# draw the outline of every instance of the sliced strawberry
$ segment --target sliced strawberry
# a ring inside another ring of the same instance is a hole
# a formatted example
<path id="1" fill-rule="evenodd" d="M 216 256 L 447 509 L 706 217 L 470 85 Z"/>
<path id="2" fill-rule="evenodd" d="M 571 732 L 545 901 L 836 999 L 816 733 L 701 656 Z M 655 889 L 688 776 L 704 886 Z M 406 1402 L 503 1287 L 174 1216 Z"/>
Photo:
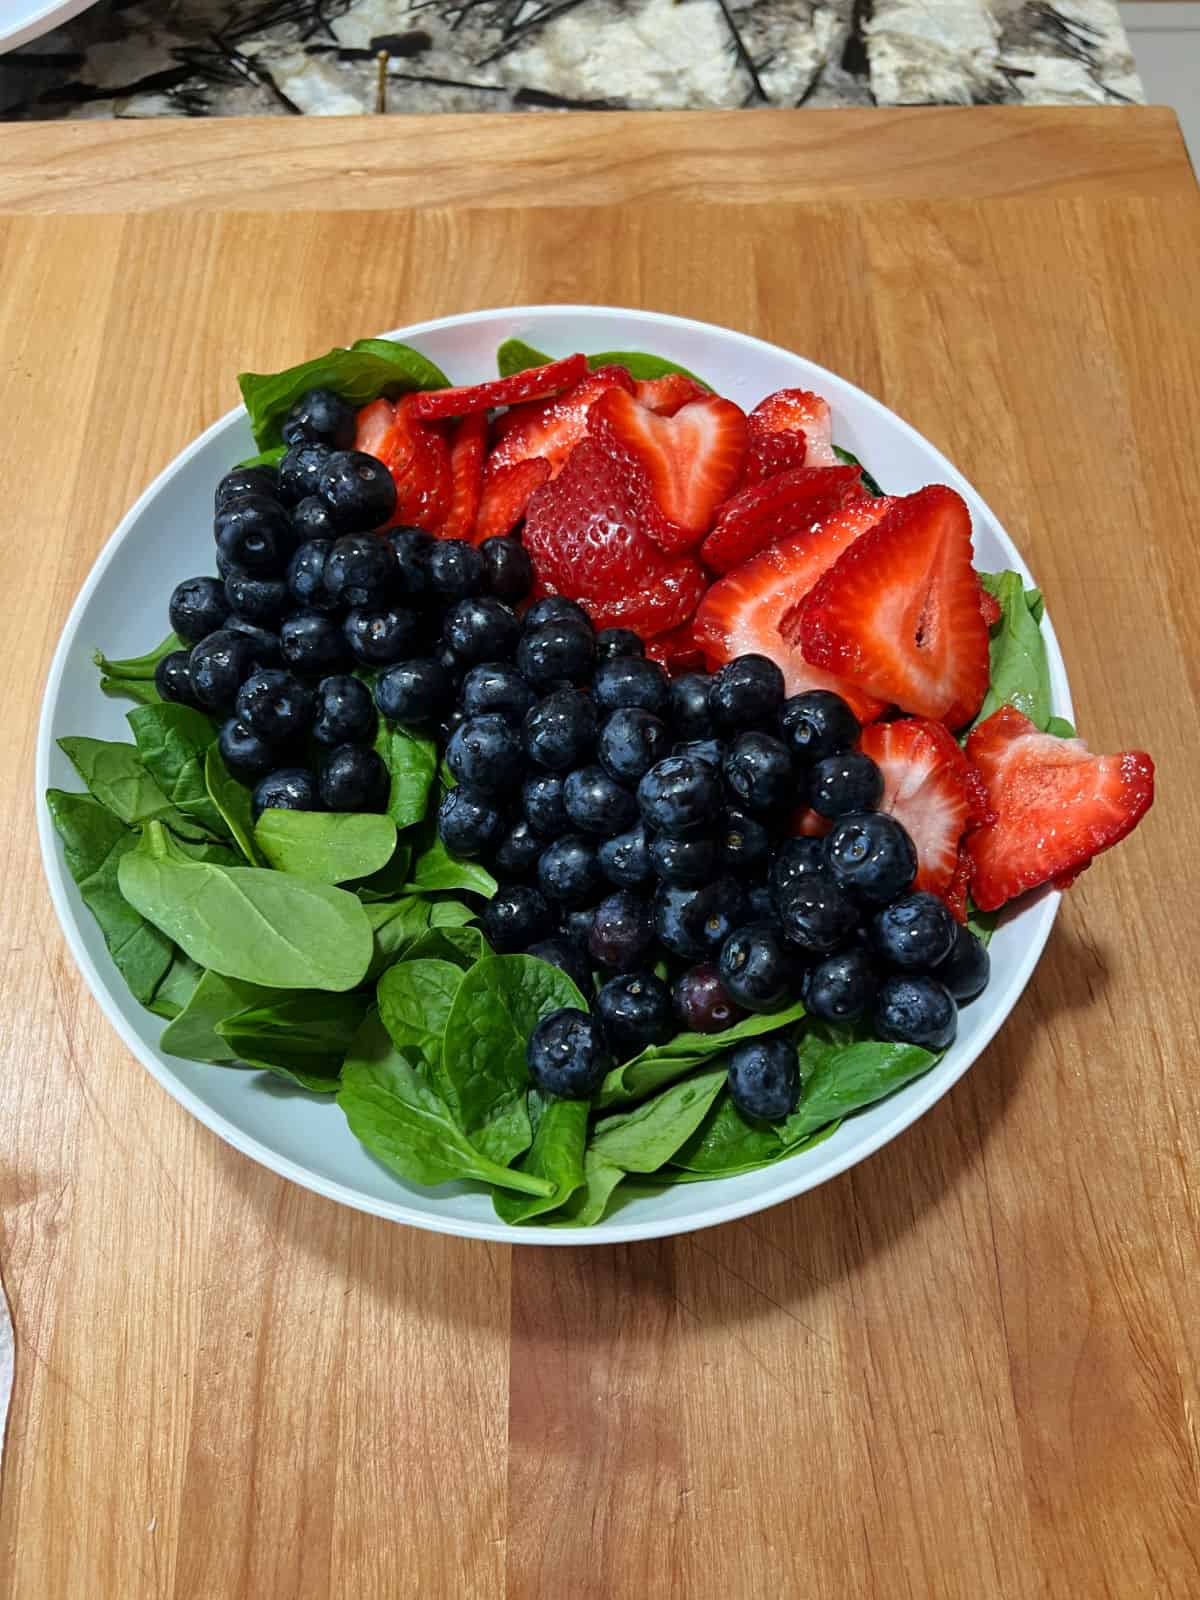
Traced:
<path id="1" fill-rule="evenodd" d="M 672 417 L 659 417 L 620 389 L 610 389 L 593 404 L 588 414 L 588 430 L 628 475 L 639 517 L 660 546 L 673 554 L 694 547 L 711 527 L 718 508 L 738 485 L 746 455 L 748 434 L 745 416 L 736 405 L 712 394 L 688 403 Z"/>
<path id="2" fill-rule="evenodd" d="M 958 860 L 953 878 L 941 896 L 958 922 L 966 923 L 968 919 L 968 896 L 973 875 L 973 864 L 965 842 L 959 845 Z"/>
<path id="3" fill-rule="evenodd" d="M 414 395 L 407 395 L 394 403 L 380 399 L 361 409 L 357 419 L 355 447 L 382 460 L 391 473 L 397 492 L 397 505 L 389 525 L 413 526 L 432 531 L 438 528 L 449 512 L 453 493 L 449 448 L 440 429 L 423 425 L 413 417 Z"/>
<path id="4" fill-rule="evenodd" d="M 784 539 L 742 564 L 708 590 L 695 616 L 694 635 L 710 664 L 717 665 L 745 653 L 761 653 L 780 665 L 789 695 L 811 688 L 830 688 L 848 701 L 860 721 L 871 722 L 884 707 L 881 701 L 805 661 L 794 636 L 807 594 L 825 571 L 887 512 L 892 500 L 863 498 L 843 507 L 806 532 Z"/>
<path id="5" fill-rule="evenodd" d="M 675 674 L 703 670 L 705 658 L 693 639 L 691 620 L 668 632 L 647 640 L 645 652 L 647 658 L 657 661 L 668 673 Z"/>
<path id="6" fill-rule="evenodd" d="M 386 459 L 388 446 L 395 433 L 395 404 L 385 398 L 380 398 L 359 409 L 357 414 L 354 448 L 382 460 Z"/>
<path id="7" fill-rule="evenodd" d="M 750 428 L 753 433 L 801 432 L 806 436 L 807 450 L 805 464 L 809 466 L 833 466 L 838 463 L 832 447 L 832 420 L 828 402 L 814 393 L 798 389 L 783 389 L 766 397 L 750 412 Z"/>
<path id="8" fill-rule="evenodd" d="M 462 418 L 455 428 L 450 447 L 451 499 L 449 512 L 436 531 L 441 539 L 470 539 L 473 535 L 482 496 L 484 455 L 487 437 L 487 418 L 485 413 L 473 413 Z"/>
<path id="9" fill-rule="evenodd" d="M 648 574 L 624 594 L 609 598 L 587 595 L 576 596 L 588 612 L 596 629 L 623 627 L 638 633 L 649 645 L 656 637 L 673 632 L 690 621 L 705 591 L 709 579 L 693 556 L 686 556 L 664 559 L 664 565 L 652 574 Z"/>
<path id="10" fill-rule="evenodd" d="M 858 467 L 842 466 L 814 468 L 800 467 L 739 491 L 721 507 L 715 526 L 700 548 L 701 559 L 712 569 L 723 574 L 784 537 L 800 533 L 861 494 L 861 471 Z"/>
<path id="11" fill-rule="evenodd" d="M 671 416 L 692 400 L 703 398 L 708 392 L 703 386 L 684 374 L 676 373 L 665 375 L 658 379 L 637 381 L 633 391 L 639 403 L 659 416 Z"/>
<path id="12" fill-rule="evenodd" d="M 988 631 L 980 611 L 978 579 L 972 565 L 971 518 L 962 497 L 947 486 L 933 485 L 894 502 L 888 514 L 815 585 L 800 620 L 799 639 L 806 661 L 851 680 L 870 695 L 957 728 L 976 715 L 986 691 L 989 673 Z"/>
<path id="13" fill-rule="evenodd" d="M 994 626 L 1000 621 L 1002 614 L 1002 608 L 998 600 L 986 589 L 981 584 L 979 590 L 979 603 L 981 615 L 985 624 L 989 629 Z"/>
<path id="14" fill-rule="evenodd" d="M 792 812 L 788 820 L 787 830 L 789 834 L 817 838 L 823 837 L 832 831 L 833 823 L 810 807 L 803 807 Z"/>
<path id="15" fill-rule="evenodd" d="M 1154 765 L 1148 754 L 1137 750 L 1102 756 L 1091 754 L 1081 739 L 1063 739 L 1040 732 L 1030 720 L 1010 706 L 1003 706 L 970 733 L 965 751 L 983 775 L 994 819 L 970 833 L 966 842 L 974 867 L 971 890 L 974 901 L 982 910 L 993 910 L 1020 893 L 1052 880 L 1063 884 L 1085 869 L 1094 857 L 1126 836 L 1150 807 L 1154 792 Z"/>
<path id="16" fill-rule="evenodd" d="M 916 847 L 919 866 L 914 888 L 947 897 L 959 871 L 960 843 L 969 826 L 983 822 L 990 813 L 980 778 L 944 724 L 916 717 L 864 727 L 859 746 L 881 768 L 885 788 L 879 809 L 890 813 L 903 825 Z"/>
<path id="17" fill-rule="evenodd" d="M 575 354 L 560 360 L 480 384 L 422 391 L 413 395 L 414 416 L 421 420 L 443 419 L 547 397 L 575 384 L 587 374 L 586 356 Z"/>
<path id="18" fill-rule="evenodd" d="M 490 538 L 509 534 L 525 513 L 531 497 L 549 478 L 551 470 L 549 462 L 542 458 L 532 458 L 494 469 L 490 461 L 483 478 L 481 496 L 473 532 L 468 536 L 477 545 Z"/>
<path id="19" fill-rule="evenodd" d="M 556 476 L 572 450 L 586 435 L 588 411 L 595 400 L 609 389 L 616 387 L 632 394 L 634 383 L 623 367 L 609 365 L 591 373 L 568 391 L 551 399 L 515 407 L 501 417 L 497 425 L 498 441 L 491 454 L 490 463 L 498 468 L 534 457 L 542 457 L 551 463 L 551 477 Z"/>
<path id="20" fill-rule="evenodd" d="M 782 472 L 805 467 L 807 453 L 806 436 L 801 432 L 762 433 L 751 430 L 748 455 L 741 483 L 743 489 Z"/>

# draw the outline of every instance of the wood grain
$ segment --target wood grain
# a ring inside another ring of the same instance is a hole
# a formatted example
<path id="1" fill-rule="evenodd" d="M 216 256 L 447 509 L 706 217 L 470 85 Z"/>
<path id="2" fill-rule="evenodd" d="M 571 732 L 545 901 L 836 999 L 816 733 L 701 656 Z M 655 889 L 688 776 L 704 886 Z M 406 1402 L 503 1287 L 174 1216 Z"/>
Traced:
<path id="1" fill-rule="evenodd" d="M 1112 168 L 1108 135 L 1074 133 L 1081 181 L 1027 194 L 1020 176 L 964 196 L 956 180 L 976 134 L 942 136 L 946 197 L 905 191 L 885 207 L 857 204 L 836 151 L 824 198 L 816 149 L 807 193 L 762 206 L 754 176 L 714 207 L 623 205 L 637 179 L 618 167 L 592 204 L 511 209 L 495 204 L 287 215 L 280 189 L 269 211 L 115 210 L 0 220 L 0 412 L 7 420 L 0 503 L 10 508 L 0 668 L 11 706 L 0 794 L 5 809 L 0 1102 L 0 1255 L 18 1329 L 17 1385 L 0 1495 L 0 1600 L 200 1600 L 599 1597 L 1017 1600 L 1194 1596 L 1200 1589 L 1198 1080 L 1196 774 L 1200 637 L 1195 602 L 1200 335 L 1187 268 L 1200 247 L 1200 210 L 1164 120 L 1139 112 L 1120 116 L 1160 180 L 1138 195 Z M 47 663 L 67 609 L 108 529 L 149 477 L 231 400 L 235 369 L 272 366 L 368 330 L 477 305 L 569 298 L 649 306 L 727 323 L 803 351 L 880 395 L 949 453 L 1001 515 L 1044 585 L 1070 670 L 1080 726 L 1098 748 L 1144 743 L 1160 763 L 1160 800 L 1141 830 L 1072 889 L 1036 976 L 997 1040 L 954 1091 L 892 1146 L 812 1195 L 713 1232 L 623 1249 L 507 1249 L 421 1235 L 337 1208 L 256 1168 L 194 1123 L 124 1053 L 67 958 L 41 881 L 30 794 L 35 716 Z M 228 124 L 195 130 L 196 166 L 228 159 Z M 304 144 L 308 127 L 277 123 L 277 170 Z M 112 192 L 129 202 L 132 164 Z"/>

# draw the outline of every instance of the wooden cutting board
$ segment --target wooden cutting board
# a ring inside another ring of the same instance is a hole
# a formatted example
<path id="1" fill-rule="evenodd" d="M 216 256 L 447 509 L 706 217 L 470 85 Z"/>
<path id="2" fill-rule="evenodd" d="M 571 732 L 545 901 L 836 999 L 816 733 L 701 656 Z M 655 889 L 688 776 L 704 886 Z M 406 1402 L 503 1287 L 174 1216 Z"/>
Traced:
<path id="1" fill-rule="evenodd" d="M 5 520 L 0 671 L 6 694 L 0 1113 L 0 1257 L 17 1325 L 17 1379 L 0 1498 L 0 1600 L 624 1599 L 1187 1596 L 1200 1592 L 1197 1437 L 1198 854 L 1197 567 L 1200 205 L 1173 118 L 1163 111 L 971 111 L 24 125 L 0 128 L 0 500 Z M 235 398 L 236 369 L 269 369 L 378 328 L 479 306 L 556 300 L 640 305 L 727 323 L 805 353 L 880 396 L 947 452 L 997 510 L 1043 583 L 1071 674 L 1079 724 L 1096 749 L 1147 746 L 1159 762 L 1160 800 L 1144 827 L 1072 889 L 1035 978 L 999 1037 L 952 1093 L 888 1149 L 813 1194 L 718 1230 L 626 1248 L 507 1249 L 412 1232 L 337 1207 L 262 1171 L 191 1120 L 130 1058 L 81 984 L 49 908 L 35 845 L 31 752 L 44 672 L 68 606 L 118 516 L 158 469 Z"/>

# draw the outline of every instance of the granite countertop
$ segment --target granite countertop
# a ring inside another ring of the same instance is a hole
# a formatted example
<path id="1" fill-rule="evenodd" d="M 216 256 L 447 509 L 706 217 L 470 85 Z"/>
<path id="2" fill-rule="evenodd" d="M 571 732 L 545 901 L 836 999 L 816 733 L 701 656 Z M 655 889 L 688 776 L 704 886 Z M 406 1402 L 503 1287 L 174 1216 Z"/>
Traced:
<path id="1" fill-rule="evenodd" d="M 386 108 L 389 112 L 502 110 L 1007 103 L 1080 104 L 1141 102 L 1143 94 L 1114 0 L 783 0 L 426 0 L 117 0 L 102 0 L 69 25 L 0 59 L 0 116 L 16 119 L 224 115 L 262 113 L 352 114 L 376 110 L 380 51 L 386 51 Z"/>

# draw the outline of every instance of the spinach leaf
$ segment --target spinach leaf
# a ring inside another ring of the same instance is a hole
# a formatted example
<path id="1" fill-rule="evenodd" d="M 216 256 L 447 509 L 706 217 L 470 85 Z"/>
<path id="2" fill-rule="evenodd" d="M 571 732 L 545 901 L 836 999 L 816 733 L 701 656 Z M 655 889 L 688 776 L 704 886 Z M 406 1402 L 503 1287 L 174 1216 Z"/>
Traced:
<path id="1" fill-rule="evenodd" d="M 697 1066 L 747 1039 L 778 1030 L 805 1016 L 804 1004 L 798 1002 L 774 1014 L 748 1016 L 734 1026 L 715 1034 L 681 1033 L 662 1045 L 647 1047 L 635 1057 L 607 1074 L 595 1096 L 594 1106 L 598 1110 L 642 1099 L 659 1088 L 683 1076 Z"/>
<path id="2" fill-rule="evenodd" d="M 209 836 L 206 830 L 175 807 L 153 779 L 133 745 L 78 736 L 67 736 L 58 741 L 93 796 L 124 823 L 134 827 L 153 820 L 165 822 L 182 837 L 202 840 Z"/>
<path id="3" fill-rule="evenodd" d="M 590 1146 L 584 1153 L 584 1183 L 563 1204 L 557 1214 L 549 1218 L 550 1227 L 580 1227 L 593 1225 L 602 1218 L 613 1192 L 626 1176 L 625 1169 L 598 1156 Z"/>
<path id="4" fill-rule="evenodd" d="M 1057 737 L 1064 738 L 1073 738 L 1077 736 L 1075 726 L 1068 720 L 1053 714 L 1048 720 L 1045 731 Z"/>
<path id="5" fill-rule="evenodd" d="M 472 909 L 461 902 L 448 897 L 447 899 L 431 902 L 430 911 L 430 927 L 435 928 L 450 928 L 459 929 L 474 921 L 476 913 Z"/>
<path id="6" fill-rule="evenodd" d="M 156 989 L 148 1007 L 153 1013 L 169 1021 L 179 1016 L 191 999 L 203 970 L 188 957 L 176 951 L 170 966 Z"/>
<path id="7" fill-rule="evenodd" d="M 588 364 L 591 371 L 606 365 L 619 365 L 624 367 L 635 381 L 653 380 L 670 374 L 679 373 L 692 379 L 706 388 L 711 387 L 688 369 L 663 357 L 639 351 L 609 351 L 587 356 Z M 497 349 L 497 367 L 501 376 L 510 376 L 522 371 L 548 364 L 556 358 L 538 350 L 523 341 L 513 338 L 503 342 Z"/>
<path id="8" fill-rule="evenodd" d="M 401 893 L 408 879 L 411 856 L 410 846 L 399 842 L 391 857 L 384 867 L 357 882 L 347 882 L 344 887 L 351 889 L 366 903 L 393 899 Z"/>
<path id="9" fill-rule="evenodd" d="M 380 719 L 374 747 L 388 769 L 390 784 L 387 814 L 399 829 L 419 822 L 425 817 L 437 767 L 437 747 L 434 741 Z"/>
<path id="10" fill-rule="evenodd" d="M 726 1079 L 726 1068 L 722 1065 L 707 1069 L 684 1081 L 673 1085 L 631 1110 L 603 1118 L 595 1125 L 589 1147 L 598 1157 L 627 1171 L 652 1172 L 670 1160 L 700 1124 Z"/>
<path id="11" fill-rule="evenodd" d="M 450 962 L 465 970 L 490 951 L 479 928 L 474 926 L 454 927 L 432 927 L 406 952 L 410 958 L 435 959 Z"/>
<path id="12" fill-rule="evenodd" d="M 884 497 L 884 492 L 878 482 L 873 476 L 862 464 L 858 457 L 851 452 L 838 446 L 833 446 L 833 452 L 840 462 L 846 465 L 858 466 L 861 470 L 861 479 L 863 486 L 869 494 L 878 497 Z"/>
<path id="13" fill-rule="evenodd" d="M 519 339 L 511 338 L 502 342 L 497 350 L 496 358 L 498 372 L 501 377 L 508 377 L 523 371 L 549 364 L 554 358 Z"/>
<path id="14" fill-rule="evenodd" d="M 372 955 L 372 930 L 360 901 L 345 891 L 280 873 L 249 867 L 227 867 L 191 861 L 174 847 L 162 824 L 149 823 L 138 848 L 122 856 L 117 879 L 125 899 L 201 965 L 231 977 L 285 989 L 349 990 L 363 980 Z"/>
<path id="15" fill-rule="evenodd" d="M 453 1001 L 464 976 L 462 969 L 454 964 L 434 959 L 412 959 L 397 963 L 382 975 L 376 991 L 379 1014 L 396 1048 L 411 1058 L 413 1051 L 428 1063 L 431 1082 L 445 1095 L 442 1067 L 442 1042 Z"/>
<path id="16" fill-rule="evenodd" d="M 239 468 L 262 466 L 277 466 L 287 452 L 286 444 L 281 443 L 236 463 Z"/>
<path id="17" fill-rule="evenodd" d="M 459 1129 L 448 1106 L 393 1043 L 376 1011 L 368 1014 L 343 1063 L 338 1102 L 354 1134 L 372 1154 L 405 1179 L 427 1186 L 457 1179 L 474 1179 L 534 1195 L 551 1195 L 555 1186 L 550 1179 L 501 1167 L 481 1154 Z"/>
<path id="18" fill-rule="evenodd" d="M 264 453 L 280 443 L 282 425 L 294 402 L 312 387 L 327 387 L 358 407 L 382 395 L 449 386 L 449 380 L 432 362 L 407 345 L 387 340 L 365 339 L 346 348 L 336 347 L 325 355 L 275 374 L 241 373 L 238 380 L 256 442 Z"/>
<path id="19" fill-rule="evenodd" d="M 991 630 L 989 686 L 974 726 L 983 721 L 1003 704 L 1013 705 L 1040 729 L 1045 729 L 1051 715 L 1049 669 L 1045 643 L 1019 574 L 1007 571 L 997 574 L 979 573 L 980 583 L 1001 605 L 1001 617 Z"/>
<path id="20" fill-rule="evenodd" d="M 516 1169 L 549 1179 L 554 1185 L 553 1194 L 540 1198 L 515 1196 L 504 1192 L 493 1193 L 493 1205 L 500 1219 L 509 1223 L 523 1222 L 557 1209 L 585 1184 L 584 1155 L 587 1137 L 588 1105 L 586 1101 L 551 1099 L 543 1105 L 536 1091 L 530 1091 L 531 1109 L 536 1101 L 537 1118 L 532 1146 L 515 1164 Z"/>
<path id="21" fill-rule="evenodd" d="M 496 1162 L 507 1163 L 530 1144 L 531 1130 L 525 1097 L 528 1080 L 525 1044 L 540 1018 L 561 1007 L 588 1008 L 572 981 L 560 970 L 530 955 L 486 956 L 468 971 L 457 991 L 446 1024 L 443 1046 L 445 1096 L 461 1127 L 480 1150 Z"/>
<path id="22" fill-rule="evenodd" d="M 672 1165 L 704 1177 L 729 1176 L 769 1165 L 785 1153 L 781 1138 L 770 1124 L 744 1117 L 726 1092 L 718 1099 L 694 1134 L 672 1157 Z"/>
<path id="23" fill-rule="evenodd" d="M 160 1048 L 171 1055 L 202 1062 L 225 1062 L 235 1060 L 235 1052 L 229 1043 L 217 1030 L 219 1024 L 248 1008 L 269 1005 L 288 996 L 280 990 L 237 981 L 210 970 L 202 972 L 186 1004 L 164 1030 L 160 1038 Z"/>
<path id="24" fill-rule="evenodd" d="M 92 796 L 50 789 L 45 797 L 56 829 L 62 840 L 66 865 L 83 899 L 97 921 L 115 965 L 138 1002 L 148 1005 L 171 966 L 174 954 L 172 942 L 125 901 L 117 883 L 121 857 L 138 846 L 138 836 Z"/>
<path id="25" fill-rule="evenodd" d="M 467 890 L 489 899 L 499 885 L 493 875 L 478 862 L 452 857 L 446 850 L 433 825 L 421 830 L 420 841 L 415 847 L 410 866 L 408 889 L 421 892 Z"/>
<path id="26" fill-rule="evenodd" d="M 217 838 L 228 837 L 230 831 L 208 792 L 205 781 L 205 760 L 207 751 L 217 740 L 217 727 L 209 717 L 191 707 L 175 703 L 139 706 L 127 714 L 141 761 L 164 794 L 178 809 Z"/>
<path id="27" fill-rule="evenodd" d="M 989 943 L 998 923 L 999 911 L 980 911 L 968 897 L 968 905 L 967 928 L 980 939 L 985 946 Z"/>
<path id="28" fill-rule="evenodd" d="M 366 813 L 298 811 L 270 808 L 263 811 L 254 827 L 254 841 L 269 866 L 292 875 L 334 884 L 368 876 L 386 866 L 396 846 L 396 826 L 388 817 Z"/>
<path id="29" fill-rule="evenodd" d="M 241 1010 L 215 1023 L 215 1033 L 226 1043 L 235 1059 L 273 1074 L 313 1092 L 335 1093 L 344 1056 L 350 1047 L 369 1007 L 369 998 L 362 994 L 329 994 L 303 991 Z"/>
<path id="30" fill-rule="evenodd" d="M 405 896 L 395 900 L 365 903 L 364 909 L 373 937 L 373 954 L 367 973 L 368 980 L 375 980 L 395 962 L 411 955 L 414 947 L 428 929 L 431 909 L 428 902 L 414 896 Z"/>
<path id="31" fill-rule="evenodd" d="M 829 1123 L 876 1102 L 928 1070 L 937 1058 L 933 1053 L 915 1046 L 868 1039 L 846 1045 L 832 1045 L 813 1032 L 807 1034 L 798 1047 L 802 1089 L 797 1109 L 777 1127 L 780 1139 L 789 1147 Z"/>
<path id="32" fill-rule="evenodd" d="M 215 742 L 207 751 L 205 762 L 205 782 L 208 793 L 245 859 L 252 865 L 259 866 L 263 864 L 263 858 L 255 842 L 250 790 L 231 775 Z"/>
<path id="33" fill-rule="evenodd" d="M 100 685 L 102 692 L 109 696 L 131 698 L 146 704 L 159 704 L 161 700 L 154 682 L 154 671 L 159 661 L 175 650 L 187 648 L 185 642 L 172 632 L 162 643 L 143 656 L 114 660 L 108 658 L 99 650 L 93 651 L 93 659 L 101 674 Z"/>

